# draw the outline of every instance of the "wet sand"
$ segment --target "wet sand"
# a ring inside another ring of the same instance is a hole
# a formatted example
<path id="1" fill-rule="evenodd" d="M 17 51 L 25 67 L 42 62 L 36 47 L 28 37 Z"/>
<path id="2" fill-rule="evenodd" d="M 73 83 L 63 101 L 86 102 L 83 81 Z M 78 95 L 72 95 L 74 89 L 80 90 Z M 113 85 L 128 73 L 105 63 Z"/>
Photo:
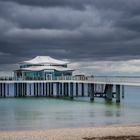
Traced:
<path id="1" fill-rule="evenodd" d="M 0 131 L 0 140 L 140 140 L 140 125 L 131 125 L 123 126 L 120 125 L 116 126 L 106 126 L 102 127 L 86 128 L 75 128 L 69 129 L 71 128 L 63 129 L 57 129 L 32 131 Z"/>

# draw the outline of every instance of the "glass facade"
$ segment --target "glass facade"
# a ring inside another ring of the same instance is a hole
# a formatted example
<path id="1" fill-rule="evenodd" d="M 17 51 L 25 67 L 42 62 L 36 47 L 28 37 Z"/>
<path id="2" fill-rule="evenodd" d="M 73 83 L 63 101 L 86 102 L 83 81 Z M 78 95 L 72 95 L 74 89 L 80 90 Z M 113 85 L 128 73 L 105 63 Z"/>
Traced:
<path id="1" fill-rule="evenodd" d="M 42 79 L 43 80 L 47 79 L 51 80 L 52 79 L 56 79 L 56 77 L 67 76 L 71 76 L 72 75 L 72 71 L 63 71 L 63 72 L 52 70 L 54 71 L 50 70 L 51 71 L 48 70 L 46 71 L 17 71 L 15 72 L 16 76 L 17 79 L 22 78 L 27 80 L 36 79 L 37 80 L 38 79 Z"/>

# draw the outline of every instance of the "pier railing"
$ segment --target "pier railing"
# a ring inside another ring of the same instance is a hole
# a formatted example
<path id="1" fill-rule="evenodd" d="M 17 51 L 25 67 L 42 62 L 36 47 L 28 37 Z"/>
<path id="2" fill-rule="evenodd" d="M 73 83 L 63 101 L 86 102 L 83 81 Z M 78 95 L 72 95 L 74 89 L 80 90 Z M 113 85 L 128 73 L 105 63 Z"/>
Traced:
<path id="1" fill-rule="evenodd" d="M 116 83 L 114 82 L 118 83 L 116 82 L 121 83 L 140 83 L 140 77 L 134 77 L 118 76 L 93 76 L 95 77 L 91 76 L 59 76 L 55 77 L 49 77 L 44 79 L 42 78 L 28 78 L 30 77 L 22 78 L 18 78 L 18 79 L 14 77 L 0 77 L 0 81 L 33 81 L 46 80 L 47 82 L 47 80 L 51 81 L 49 80 L 56 81 L 62 81 L 60 80 L 67 81 L 71 81 L 69 80 L 76 81 L 83 81 L 96 82 L 111 83 Z"/>
<path id="2" fill-rule="evenodd" d="M 63 80 L 78 80 L 79 81 L 84 80 L 88 80 L 88 77 L 86 76 L 82 77 L 72 76 L 55 76 L 57 77 L 53 77 L 39 78 L 41 77 L 36 78 L 32 77 L 34 78 L 26 77 L 27 78 L 23 77 L 16 78 L 14 77 L 0 77 L 0 81 L 21 81 L 32 80 L 36 81 L 41 80 L 60 80 L 58 81 Z"/>
<path id="3" fill-rule="evenodd" d="M 12 81 L 16 79 L 14 77 L 2 76 L 1 78 L 0 76 L 0 81 Z"/>
<path id="4" fill-rule="evenodd" d="M 95 76 L 94 79 L 90 79 L 89 77 L 89 80 L 94 80 L 92 81 L 98 82 L 113 83 L 140 83 L 140 77 L 135 77 L 121 76 Z"/>

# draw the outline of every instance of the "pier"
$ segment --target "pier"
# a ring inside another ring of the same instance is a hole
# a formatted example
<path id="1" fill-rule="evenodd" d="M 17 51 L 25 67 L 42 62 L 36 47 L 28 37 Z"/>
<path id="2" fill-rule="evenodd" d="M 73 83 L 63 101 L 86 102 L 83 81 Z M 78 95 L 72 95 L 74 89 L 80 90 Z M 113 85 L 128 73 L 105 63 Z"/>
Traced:
<path id="1" fill-rule="evenodd" d="M 73 76 L 66 76 L 62 77 L 55 77 L 55 79 L 37 80 L 34 79 L 30 80 L 15 80 L 11 77 L 10 80 L 0 80 L 0 98 L 13 97 L 54 97 L 58 98 L 65 97 L 72 99 L 76 97 L 89 97 L 90 101 L 94 101 L 96 97 L 97 98 L 103 98 L 107 100 L 112 101 L 114 98 L 117 103 L 119 103 L 124 97 L 124 86 L 140 86 L 140 78 L 124 77 L 87 77 L 81 78 Z"/>
<path id="2" fill-rule="evenodd" d="M 121 98 L 124 98 L 124 86 L 140 86 L 140 77 L 121 77 L 109 76 L 111 77 L 105 76 L 89 76 L 83 75 L 77 74 L 79 75 L 73 75 L 73 72 L 76 70 L 68 67 L 69 62 L 55 59 L 49 56 L 36 56 L 36 57 L 30 60 L 21 62 L 18 69 L 14 70 L 14 76 L 12 77 L 0 77 L 0 98 L 13 97 L 53 97 L 62 98 L 64 97 L 68 98 L 73 99 L 76 97 L 89 97 L 90 101 L 94 101 L 96 97 L 97 98 L 103 98 L 107 100 L 112 101 L 114 98 L 118 104 L 121 100 Z"/>

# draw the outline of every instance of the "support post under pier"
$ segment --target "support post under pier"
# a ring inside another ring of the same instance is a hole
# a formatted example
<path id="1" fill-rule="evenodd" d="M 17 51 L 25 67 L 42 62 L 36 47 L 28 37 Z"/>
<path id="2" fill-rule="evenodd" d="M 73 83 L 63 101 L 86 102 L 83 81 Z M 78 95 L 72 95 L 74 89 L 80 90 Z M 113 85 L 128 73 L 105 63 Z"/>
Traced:
<path id="1" fill-rule="evenodd" d="M 60 83 L 60 96 L 64 95 L 63 94 L 63 83 Z"/>
<path id="2" fill-rule="evenodd" d="M 81 90 L 82 94 L 82 97 L 84 97 L 84 83 L 81 83 L 81 88 L 82 92 Z"/>
<path id="3" fill-rule="evenodd" d="M 76 83 L 76 97 L 78 97 L 79 90 L 78 85 L 78 83 Z"/>
<path id="4" fill-rule="evenodd" d="M 124 100 L 124 85 L 122 85 L 122 97 Z"/>
<path id="5" fill-rule="evenodd" d="M 120 85 L 116 85 L 116 103 L 120 103 Z"/>
<path id="6" fill-rule="evenodd" d="M 70 99 L 73 99 L 73 83 L 70 83 Z"/>
<path id="7" fill-rule="evenodd" d="M 107 84 L 105 88 L 105 91 L 106 99 L 111 101 L 112 99 L 112 95 L 113 91 L 112 93 L 113 89 L 113 85 L 111 84 Z"/>
<path id="8" fill-rule="evenodd" d="M 60 83 L 58 83 L 60 82 L 56 83 L 56 97 L 59 97 L 60 93 Z"/>
<path id="9" fill-rule="evenodd" d="M 88 84 L 89 91 L 90 101 L 94 101 L 94 84 Z"/>

